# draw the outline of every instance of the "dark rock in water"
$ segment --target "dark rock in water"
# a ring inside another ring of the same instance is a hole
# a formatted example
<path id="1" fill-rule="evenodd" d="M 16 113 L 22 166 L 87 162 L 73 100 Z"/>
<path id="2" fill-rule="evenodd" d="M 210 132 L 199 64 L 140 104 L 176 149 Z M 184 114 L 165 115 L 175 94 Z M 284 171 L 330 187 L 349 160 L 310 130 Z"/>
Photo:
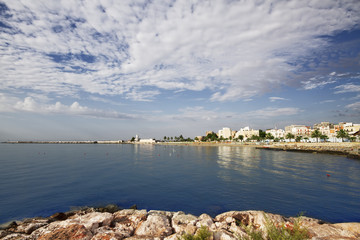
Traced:
<path id="1" fill-rule="evenodd" d="M 14 221 L 10 223 L 6 225 L 7 224 L 1 225 L 0 230 L 3 230 L 16 229 L 16 227 L 19 225 Z"/>
<path id="2" fill-rule="evenodd" d="M 123 209 L 118 206 L 114 204 L 110 204 L 104 207 L 99 207 L 95 208 L 95 211 L 98 212 L 103 212 L 114 213 Z"/>
<path id="3" fill-rule="evenodd" d="M 51 221 L 59 221 L 66 220 L 68 217 L 68 215 L 62 212 L 57 213 L 53 214 L 50 218 Z"/>
<path id="4" fill-rule="evenodd" d="M 132 205 L 129 209 L 133 209 L 137 210 L 138 209 L 136 204 Z"/>

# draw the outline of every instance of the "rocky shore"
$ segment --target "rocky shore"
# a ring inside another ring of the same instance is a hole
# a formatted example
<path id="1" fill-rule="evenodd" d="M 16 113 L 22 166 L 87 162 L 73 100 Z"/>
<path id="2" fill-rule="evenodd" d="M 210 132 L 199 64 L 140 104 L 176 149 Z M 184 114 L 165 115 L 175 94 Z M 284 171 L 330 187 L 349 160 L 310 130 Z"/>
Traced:
<path id="1" fill-rule="evenodd" d="M 288 151 L 308 152 L 311 153 L 318 153 L 333 154 L 344 155 L 350 158 L 360 159 L 360 143 L 288 143 L 284 144 L 283 142 L 279 144 L 266 145 L 256 148 L 269 150 Z"/>
<path id="2" fill-rule="evenodd" d="M 57 213 L 47 218 L 33 218 L 11 223 L 0 231 L 0 239 L 25 239 L 30 240 L 37 239 L 41 240 L 68 239 L 101 240 L 120 239 L 136 240 L 143 239 L 169 240 L 188 239 L 184 237 L 185 233 L 193 235 L 205 228 L 208 234 L 206 239 L 215 240 L 228 240 L 253 239 L 249 230 L 254 231 L 266 239 L 268 232 L 269 224 L 277 229 L 286 230 L 287 234 L 291 234 L 297 228 L 305 231 L 308 239 L 360 239 L 360 223 L 342 223 L 332 224 L 308 217 L 286 217 L 261 211 L 232 211 L 223 213 L 213 218 L 206 214 L 196 216 L 182 212 L 153 211 L 130 209 L 120 210 L 110 207 L 100 209 L 90 208 L 63 213 Z"/>

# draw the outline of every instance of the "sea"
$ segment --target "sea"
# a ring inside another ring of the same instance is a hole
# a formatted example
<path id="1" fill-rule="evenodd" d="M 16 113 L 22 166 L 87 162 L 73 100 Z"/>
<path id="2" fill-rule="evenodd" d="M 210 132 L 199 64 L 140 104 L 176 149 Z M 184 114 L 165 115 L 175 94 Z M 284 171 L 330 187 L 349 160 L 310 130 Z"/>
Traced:
<path id="1" fill-rule="evenodd" d="M 177 211 L 198 215 L 206 213 L 214 217 L 220 213 L 232 210 L 261 210 L 286 216 L 304 215 L 330 222 L 360 222 L 360 161 L 336 155 L 263 150 L 250 147 L 218 146 L 187 146 L 132 144 L 0 144 L 0 223 L 38 216 L 46 217 L 58 212 L 63 212 L 87 206 L 94 207 L 116 204 L 124 209 L 136 204 L 139 209 Z"/>

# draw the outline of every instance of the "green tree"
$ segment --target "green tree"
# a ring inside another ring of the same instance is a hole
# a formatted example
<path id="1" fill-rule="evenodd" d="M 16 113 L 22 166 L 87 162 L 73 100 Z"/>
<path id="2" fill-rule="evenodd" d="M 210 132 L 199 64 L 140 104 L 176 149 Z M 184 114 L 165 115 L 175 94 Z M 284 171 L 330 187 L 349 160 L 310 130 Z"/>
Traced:
<path id="1" fill-rule="evenodd" d="M 132 137 L 130 141 L 133 142 L 135 141 L 135 137 Z"/>
<path id="2" fill-rule="evenodd" d="M 337 138 L 341 138 L 342 140 L 343 142 L 345 137 L 346 138 L 347 138 L 348 140 L 349 136 L 348 134 L 345 130 L 341 129 L 342 130 L 338 131 L 336 136 Z"/>
<path id="3" fill-rule="evenodd" d="M 314 138 L 318 139 L 317 140 L 318 143 L 318 140 L 321 136 L 322 135 L 320 131 L 317 129 L 315 130 L 311 133 L 311 137 Z"/>
<path id="4" fill-rule="evenodd" d="M 300 142 L 302 138 L 302 136 L 297 136 L 295 140 L 296 142 Z"/>
<path id="5" fill-rule="evenodd" d="M 259 138 L 261 139 L 265 139 L 266 135 L 266 132 L 260 129 L 259 132 Z"/>
<path id="6" fill-rule="evenodd" d="M 320 139 L 324 140 L 325 142 L 329 137 L 327 135 L 323 134 L 321 134 Z"/>
<path id="7" fill-rule="evenodd" d="M 165 142 L 167 139 L 167 137 L 165 135 L 163 139 L 164 139 Z"/>
<path id="8" fill-rule="evenodd" d="M 271 133 L 267 133 L 265 137 L 265 138 L 270 140 L 274 139 L 274 137 Z"/>
<path id="9" fill-rule="evenodd" d="M 238 138 L 241 142 L 244 140 L 244 136 L 243 135 L 239 135 Z"/>
<path id="10" fill-rule="evenodd" d="M 290 139 L 290 142 L 292 138 L 293 140 L 295 137 L 295 135 L 291 133 L 288 133 L 285 137 L 287 138 L 285 139 Z"/>

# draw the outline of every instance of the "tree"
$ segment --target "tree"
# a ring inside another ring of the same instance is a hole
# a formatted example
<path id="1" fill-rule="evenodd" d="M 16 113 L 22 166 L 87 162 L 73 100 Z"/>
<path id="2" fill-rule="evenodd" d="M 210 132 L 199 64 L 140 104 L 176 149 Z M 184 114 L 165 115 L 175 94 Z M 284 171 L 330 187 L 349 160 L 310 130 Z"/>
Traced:
<path id="1" fill-rule="evenodd" d="M 322 135 L 320 131 L 317 129 L 315 130 L 311 133 L 311 137 L 314 138 L 318 139 L 317 140 L 318 143 L 318 140 L 321 136 Z"/>
<path id="2" fill-rule="evenodd" d="M 132 137 L 130 141 L 133 142 L 135 141 L 135 137 Z"/>
<path id="3" fill-rule="evenodd" d="M 274 137 L 271 133 L 267 133 L 265 137 L 267 139 L 271 139 L 269 140 L 274 139 Z"/>
<path id="4" fill-rule="evenodd" d="M 163 139 L 165 140 L 163 141 L 166 141 L 167 137 L 165 135 Z"/>
<path id="5" fill-rule="evenodd" d="M 265 139 L 266 135 L 266 132 L 260 129 L 259 132 L 259 138 L 261 139 Z"/>
<path id="6" fill-rule="evenodd" d="M 324 140 L 325 142 L 329 137 L 327 135 L 323 134 L 321 134 L 320 139 Z"/>
<path id="7" fill-rule="evenodd" d="M 292 138 L 293 140 L 295 137 L 295 135 L 291 133 L 288 133 L 285 137 L 287 138 L 285 139 L 290 139 L 290 142 Z"/>
<path id="8" fill-rule="evenodd" d="M 342 139 L 342 143 L 344 139 L 345 138 L 349 138 L 349 136 L 347 132 L 345 130 L 341 129 L 341 130 L 337 132 L 337 136 L 335 137 L 340 138 Z"/>
<path id="9" fill-rule="evenodd" d="M 297 141 L 295 142 L 300 142 L 302 138 L 302 136 L 297 136 L 295 140 Z"/>
<path id="10" fill-rule="evenodd" d="M 243 135 L 239 135 L 238 138 L 241 142 L 243 141 L 244 137 Z"/>

